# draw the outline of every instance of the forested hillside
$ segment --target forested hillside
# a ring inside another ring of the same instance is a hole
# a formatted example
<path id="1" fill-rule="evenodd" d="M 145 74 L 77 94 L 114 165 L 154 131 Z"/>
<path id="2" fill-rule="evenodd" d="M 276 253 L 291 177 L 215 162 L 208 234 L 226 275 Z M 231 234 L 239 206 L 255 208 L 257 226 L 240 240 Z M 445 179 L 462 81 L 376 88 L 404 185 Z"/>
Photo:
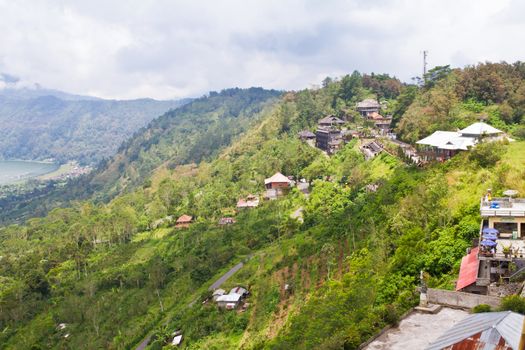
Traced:
<path id="1" fill-rule="evenodd" d="M 2 128 L 2 137 L 0 141 L 0 159 L 12 159 L 35 160 L 54 159 L 59 163 L 75 160 L 83 164 L 96 164 L 102 159 L 110 157 L 115 153 L 122 142 L 130 137 L 139 129 L 155 118 L 186 103 L 186 100 L 176 101 L 159 101 L 148 99 L 131 100 L 127 101 L 106 100 L 70 95 L 42 89 L 0 90 L 0 124 Z"/>
<path id="2" fill-rule="evenodd" d="M 98 201 L 107 201 L 122 192 L 131 190 L 140 185 L 149 177 L 152 170 L 164 164 L 169 167 L 189 163 L 197 163 L 218 154 L 222 148 L 229 145 L 237 136 L 251 127 L 260 120 L 262 112 L 274 103 L 281 92 L 265 90 L 258 88 L 249 89 L 230 89 L 197 99 L 184 106 L 169 112 L 152 121 L 148 126 L 137 131 L 132 138 L 121 145 L 116 155 L 109 160 L 102 161 L 91 174 L 71 181 L 64 188 L 54 188 L 27 196 L 0 201 L 0 222 L 19 222 L 31 217 L 44 215 L 51 209 L 67 205 L 72 201 L 92 198 Z"/>
<path id="3" fill-rule="evenodd" d="M 453 101 L 455 107 L 478 106 L 477 112 L 453 114 L 454 108 L 441 116 L 432 116 L 431 104 L 426 115 L 415 112 L 442 92 L 442 85 L 464 71 L 445 71 L 428 79 L 426 87 L 408 86 L 386 75 L 364 76 L 356 72 L 341 79 L 325 79 L 322 88 L 287 93 L 277 100 L 277 93 L 258 90 L 229 90 L 209 96 L 161 117 L 122 146 L 116 158 L 107 163 L 96 176 L 110 180 L 109 194 L 125 191 L 107 203 L 79 202 L 66 209 L 55 209 L 45 217 L 0 229 L 0 342 L 6 349 L 130 349 L 150 335 L 148 349 L 168 348 L 174 330 L 183 332 L 182 349 L 354 349 L 388 324 L 395 324 L 401 314 L 417 302 L 415 290 L 421 268 L 427 272 L 430 287 L 452 288 L 461 257 L 479 230 L 479 197 L 490 187 L 496 196 L 509 187 L 525 194 L 525 142 L 497 143 L 460 154 L 448 162 L 418 168 L 387 152 L 367 161 L 359 151 L 357 139 L 350 142 L 332 158 L 296 138 L 296 131 L 312 127 L 327 113 L 346 117 L 358 126 L 362 121 L 354 110 L 355 102 L 375 95 L 387 101 L 387 111 L 394 114 L 402 137 L 408 140 L 419 122 L 424 136 L 437 127 L 450 128 L 496 110 L 500 115 L 501 127 L 519 137 L 522 120 L 515 106 L 512 119 L 501 118 L 504 101 L 483 101 L 465 94 Z M 219 218 L 234 215 L 238 198 L 264 190 L 264 179 L 277 171 L 311 181 L 309 197 L 296 189 L 279 200 L 262 202 L 258 208 L 238 212 L 234 225 L 219 227 Z M 246 264 L 222 286 L 225 290 L 241 284 L 250 290 L 246 312 L 220 310 L 208 300 L 210 284 L 240 260 Z M 195 222 L 187 229 L 175 229 L 168 221 L 153 229 L 157 220 L 184 214 L 195 216 Z M 300 210 L 303 221 L 290 216 Z M 483 71 L 484 65 L 465 69 Z M 185 122 L 171 123 L 179 118 Z"/>
<path id="4" fill-rule="evenodd" d="M 224 90 L 219 93 L 213 91 L 207 96 L 195 100 L 183 107 L 166 114 L 152 121 L 147 127 L 140 130 L 128 141 L 122 144 L 117 154 L 108 162 L 100 165 L 99 169 L 95 174 L 92 185 L 98 187 L 102 186 L 103 190 L 98 193 L 103 197 L 108 198 L 127 189 L 132 189 L 143 182 L 152 170 L 163 164 L 171 168 L 181 164 L 198 163 L 203 160 L 217 155 L 223 147 L 228 145 L 239 135 L 247 130 L 258 122 L 264 109 L 274 103 L 281 92 L 259 88 L 241 89 L 236 88 Z"/>

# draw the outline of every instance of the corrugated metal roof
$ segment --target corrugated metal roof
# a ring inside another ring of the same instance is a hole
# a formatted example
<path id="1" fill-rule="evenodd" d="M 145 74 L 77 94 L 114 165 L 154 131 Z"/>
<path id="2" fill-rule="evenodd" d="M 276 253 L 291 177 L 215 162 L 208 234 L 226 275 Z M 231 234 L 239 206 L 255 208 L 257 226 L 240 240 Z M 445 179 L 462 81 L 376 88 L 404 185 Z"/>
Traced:
<path id="1" fill-rule="evenodd" d="M 460 290 L 476 282 L 479 266 L 479 261 L 477 255 L 480 248 L 476 247 L 471 250 L 470 254 L 466 255 L 462 259 L 458 279 L 456 286 L 456 291 Z"/>
<path id="2" fill-rule="evenodd" d="M 230 294 L 223 295 L 218 297 L 216 301 L 219 302 L 238 302 L 242 296 L 241 295 L 241 294 L 234 293 L 230 293 Z"/>
<path id="3" fill-rule="evenodd" d="M 483 340 L 484 348 L 476 347 L 476 349 L 483 349 L 488 350 L 499 349 L 498 347 L 501 342 L 501 338 L 505 341 L 515 350 L 517 350 L 522 336 L 523 323 L 525 318 L 523 315 L 517 314 L 510 311 L 505 312 L 483 313 L 471 315 L 459 322 L 434 342 L 427 347 L 426 350 L 441 350 L 464 341 L 470 342 L 474 341 L 469 338 L 479 334 L 479 339 L 474 342 L 480 345 Z"/>

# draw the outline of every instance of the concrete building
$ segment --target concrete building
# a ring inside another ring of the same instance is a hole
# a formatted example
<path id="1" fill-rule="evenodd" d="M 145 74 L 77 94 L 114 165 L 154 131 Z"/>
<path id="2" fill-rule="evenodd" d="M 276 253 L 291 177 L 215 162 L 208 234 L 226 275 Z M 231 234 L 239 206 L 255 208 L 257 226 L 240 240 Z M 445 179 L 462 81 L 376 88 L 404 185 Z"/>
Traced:
<path id="1" fill-rule="evenodd" d="M 504 295 L 513 289 L 504 285 L 512 284 L 514 278 L 525 271 L 525 199 L 508 197 L 502 198 L 493 198 L 490 191 L 481 199 L 480 208 L 480 214 L 482 218 L 477 246 L 471 249 L 467 256 L 463 257 L 455 290 L 492 295 Z M 501 289 L 506 288 L 507 292 Z M 500 282 L 505 282 L 502 286 Z"/>

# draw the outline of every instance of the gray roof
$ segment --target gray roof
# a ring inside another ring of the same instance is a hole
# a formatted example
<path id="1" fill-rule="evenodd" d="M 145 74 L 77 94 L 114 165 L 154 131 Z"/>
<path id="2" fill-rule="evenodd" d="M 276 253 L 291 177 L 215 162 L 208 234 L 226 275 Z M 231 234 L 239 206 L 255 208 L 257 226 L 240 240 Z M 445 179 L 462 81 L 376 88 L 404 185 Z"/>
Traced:
<path id="1" fill-rule="evenodd" d="M 327 123 L 334 124 L 344 124 L 345 122 L 339 118 L 332 115 L 328 116 L 319 120 L 318 123 L 321 124 L 329 124 Z"/>
<path id="2" fill-rule="evenodd" d="M 219 296 L 216 300 L 218 302 L 225 302 L 229 303 L 232 302 L 237 302 L 241 299 L 242 295 L 237 293 L 232 293 L 228 294 Z"/>
<path id="3" fill-rule="evenodd" d="M 357 104 L 357 108 L 379 108 L 380 106 L 380 105 L 377 100 L 373 99 L 366 99 L 358 103 Z"/>
<path id="4" fill-rule="evenodd" d="M 300 137 L 315 137 L 315 134 L 312 132 L 308 130 L 304 130 L 298 133 Z"/>
<path id="5" fill-rule="evenodd" d="M 425 349 L 428 350 L 440 350 L 456 344 L 477 334 L 482 333 L 478 341 L 485 343 L 484 350 L 495 349 L 501 337 L 513 349 L 518 350 L 522 336 L 522 332 L 525 316 L 509 311 L 504 312 L 494 312 L 474 314 L 467 317 L 458 323 Z"/>

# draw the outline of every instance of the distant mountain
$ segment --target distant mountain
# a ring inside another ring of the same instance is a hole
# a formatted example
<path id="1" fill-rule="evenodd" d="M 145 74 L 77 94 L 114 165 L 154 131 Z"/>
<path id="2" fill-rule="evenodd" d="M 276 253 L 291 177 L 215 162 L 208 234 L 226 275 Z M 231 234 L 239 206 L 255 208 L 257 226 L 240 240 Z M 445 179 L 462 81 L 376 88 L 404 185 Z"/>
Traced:
<path id="1" fill-rule="evenodd" d="M 33 87 L 12 87 L 13 84 L 6 84 L 3 78 L 4 88 L 0 90 L 0 124 L 2 131 L 0 142 L 0 159 L 15 159 L 38 160 L 53 158 L 61 162 L 76 160 L 88 164 L 93 164 L 113 155 L 120 144 L 153 119 L 188 102 L 188 100 L 159 101 L 151 99 L 123 100 L 107 100 L 85 96 L 74 95 L 59 91 L 41 88 L 37 85 Z"/>

